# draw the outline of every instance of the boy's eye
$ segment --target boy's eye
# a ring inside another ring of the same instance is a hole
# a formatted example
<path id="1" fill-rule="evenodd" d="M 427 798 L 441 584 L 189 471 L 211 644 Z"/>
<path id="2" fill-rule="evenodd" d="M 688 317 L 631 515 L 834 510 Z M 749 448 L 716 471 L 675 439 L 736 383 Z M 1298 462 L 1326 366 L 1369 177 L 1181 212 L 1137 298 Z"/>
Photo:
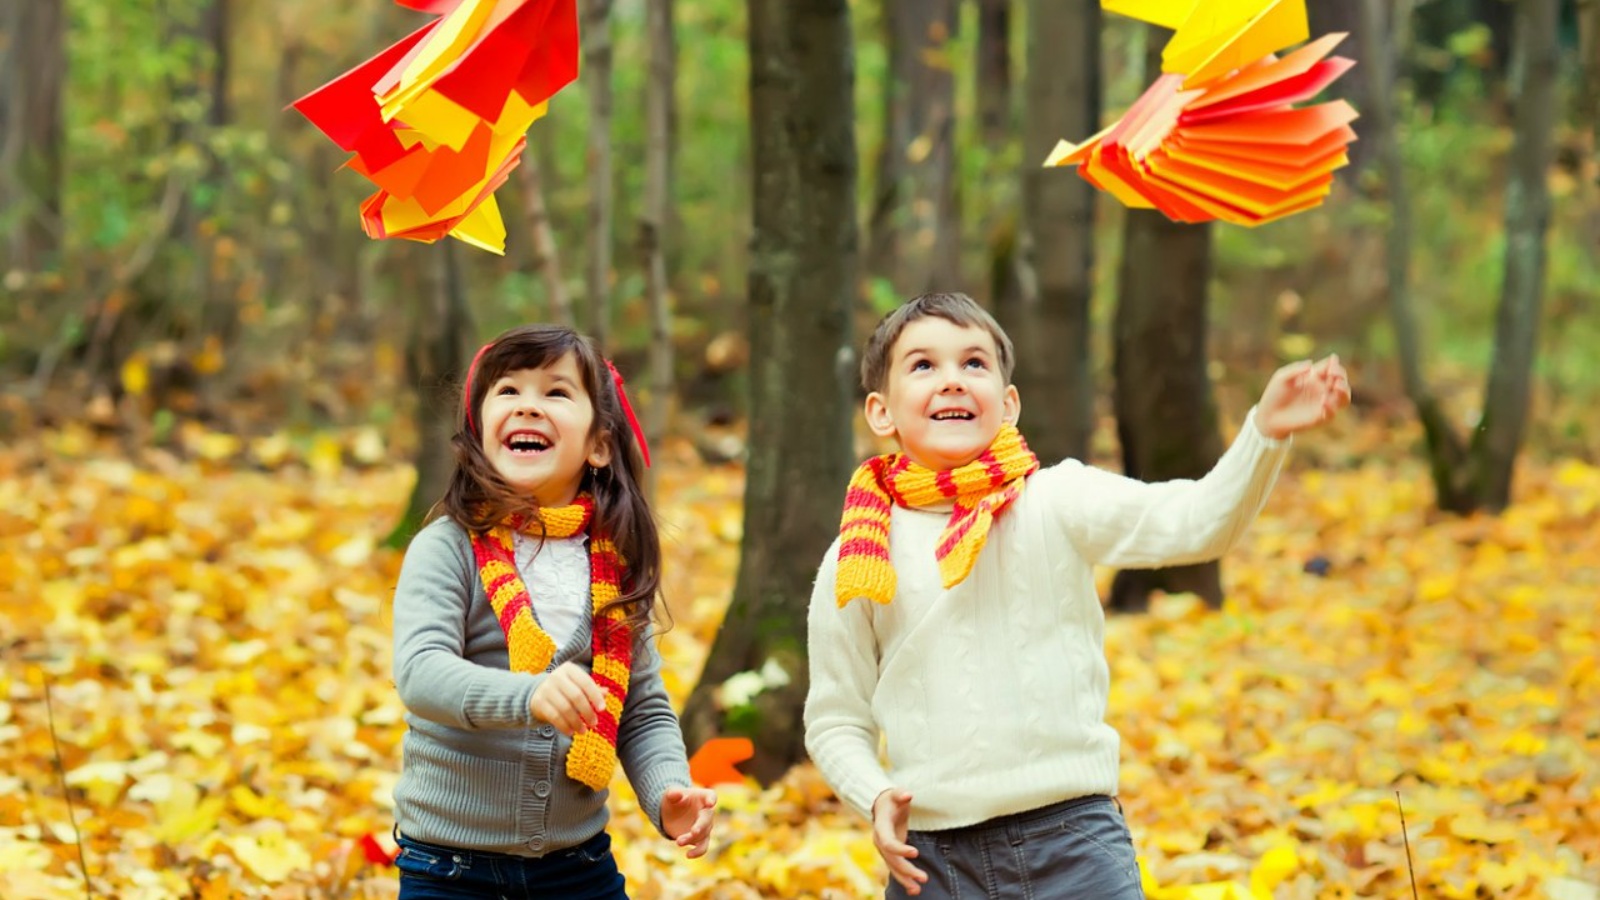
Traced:
<path id="1" fill-rule="evenodd" d="M 925 359 L 920 359 L 913 362 L 911 366 L 911 371 L 918 371 L 932 367 L 930 362 Z"/>
<path id="2" fill-rule="evenodd" d="M 982 368 L 986 368 L 986 361 L 981 358 L 974 357 L 966 360 L 966 365 L 970 367 Z"/>

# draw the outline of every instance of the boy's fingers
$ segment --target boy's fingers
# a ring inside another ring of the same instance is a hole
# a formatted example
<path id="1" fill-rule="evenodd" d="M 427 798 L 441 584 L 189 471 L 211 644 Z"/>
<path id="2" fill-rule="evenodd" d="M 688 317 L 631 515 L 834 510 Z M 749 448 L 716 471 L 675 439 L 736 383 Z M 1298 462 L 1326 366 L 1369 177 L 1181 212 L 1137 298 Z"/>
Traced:
<path id="1" fill-rule="evenodd" d="M 891 872 L 910 893 L 914 894 L 919 892 L 921 883 L 926 882 L 928 876 L 921 870 L 902 858 L 893 858 L 888 861 Z"/>

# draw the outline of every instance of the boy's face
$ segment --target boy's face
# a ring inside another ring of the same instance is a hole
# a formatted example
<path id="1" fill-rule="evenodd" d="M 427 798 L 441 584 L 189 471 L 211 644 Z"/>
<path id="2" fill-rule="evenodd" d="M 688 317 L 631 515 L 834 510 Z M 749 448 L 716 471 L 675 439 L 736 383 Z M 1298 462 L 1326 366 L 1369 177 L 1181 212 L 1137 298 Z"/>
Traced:
<path id="1" fill-rule="evenodd" d="M 869 394 L 864 404 L 868 425 L 879 437 L 895 437 L 903 450 L 915 462 L 935 470 L 953 469 L 972 461 L 988 449 L 1004 423 L 1016 423 L 1021 408 L 1017 388 L 1004 382 L 994 339 L 988 331 L 978 326 L 962 326 L 935 315 L 909 322 L 890 349 L 886 390 Z"/>

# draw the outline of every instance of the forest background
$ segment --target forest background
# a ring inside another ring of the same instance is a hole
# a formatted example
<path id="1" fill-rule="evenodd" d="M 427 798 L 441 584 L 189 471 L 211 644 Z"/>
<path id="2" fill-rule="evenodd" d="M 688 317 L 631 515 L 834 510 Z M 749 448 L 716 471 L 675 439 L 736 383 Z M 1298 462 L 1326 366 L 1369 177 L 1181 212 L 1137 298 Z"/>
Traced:
<path id="1" fill-rule="evenodd" d="M 647 829 L 619 781 L 613 830 L 636 897 L 872 896 L 884 875 L 865 831 L 803 761 L 796 719 L 804 687 L 803 607 L 851 465 L 875 448 L 855 423 L 857 394 L 841 366 L 884 310 L 925 289 L 966 290 L 994 309 L 1018 339 L 1028 438 L 1047 460 L 1073 455 L 1152 480 L 1203 474 L 1276 365 L 1337 351 L 1352 371 L 1357 405 L 1334 429 L 1304 439 L 1259 525 L 1223 566 L 1101 574 L 1114 683 L 1111 718 L 1124 736 L 1123 798 L 1152 898 L 1303 897 L 1600 897 L 1600 652 L 1600 417 L 1600 4 L 1592 0 L 1311 0 L 1312 33 L 1343 30 L 1357 67 L 1333 89 L 1361 111 L 1353 160 L 1324 207 L 1258 229 L 1175 225 L 1096 196 L 1073 172 L 1038 167 L 1055 140 L 1085 138 L 1142 92 L 1164 34 L 1076 0 L 583 0 L 584 74 L 531 130 L 526 158 L 499 196 L 510 230 L 504 258 L 456 245 L 368 241 L 356 221 L 364 184 L 288 103 L 416 27 L 419 16 L 386 2 L 7 0 L 0 21 L 0 648 L 0 896 L 393 896 L 388 807 L 403 726 L 389 678 L 386 605 L 406 537 L 437 492 L 456 384 L 476 344 L 515 322 L 568 320 L 599 338 L 627 376 L 658 452 L 654 494 L 668 538 L 668 680 L 691 740 L 746 734 L 757 742 L 746 783 L 721 787 L 726 812 L 709 858 L 686 864 Z"/>

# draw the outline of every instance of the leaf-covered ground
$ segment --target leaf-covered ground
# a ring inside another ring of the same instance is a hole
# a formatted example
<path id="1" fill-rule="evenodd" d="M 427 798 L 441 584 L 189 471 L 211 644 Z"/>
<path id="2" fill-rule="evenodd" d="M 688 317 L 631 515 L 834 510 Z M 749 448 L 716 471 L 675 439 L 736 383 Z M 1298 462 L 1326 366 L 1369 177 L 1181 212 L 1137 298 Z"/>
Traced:
<path id="1" fill-rule="evenodd" d="M 1426 474 L 1415 462 L 1350 447 L 1312 467 L 1302 451 L 1243 547 L 1227 559 L 1228 608 L 1209 614 L 1182 597 L 1161 599 L 1151 615 L 1113 619 L 1106 638 L 1113 671 L 1112 720 L 1124 735 L 1123 798 L 1153 899 L 1412 897 L 1398 793 L 1420 896 L 1597 900 L 1600 886 L 1600 469 L 1577 461 L 1526 462 L 1519 475 L 1520 504 L 1501 518 L 1448 519 L 1432 512 Z M 373 434 L 247 441 L 188 429 L 179 452 L 123 452 L 74 429 L 0 449 L 0 647 L 0 895 L 8 900 L 84 896 L 80 852 L 95 897 L 393 897 L 394 871 L 369 861 L 366 845 L 387 846 L 402 724 L 390 677 L 386 606 L 399 556 L 377 546 L 404 502 L 410 479 Z M 842 810 L 813 770 L 804 766 L 770 789 L 726 787 L 712 854 L 691 863 L 649 832 L 619 778 L 612 831 L 636 898 L 858 896 L 881 894 L 882 872 L 861 822 Z M 685 447 L 660 468 L 674 628 L 665 639 L 669 687 L 680 700 L 692 685 L 732 583 L 739 534 L 740 471 L 699 466 Z"/>

